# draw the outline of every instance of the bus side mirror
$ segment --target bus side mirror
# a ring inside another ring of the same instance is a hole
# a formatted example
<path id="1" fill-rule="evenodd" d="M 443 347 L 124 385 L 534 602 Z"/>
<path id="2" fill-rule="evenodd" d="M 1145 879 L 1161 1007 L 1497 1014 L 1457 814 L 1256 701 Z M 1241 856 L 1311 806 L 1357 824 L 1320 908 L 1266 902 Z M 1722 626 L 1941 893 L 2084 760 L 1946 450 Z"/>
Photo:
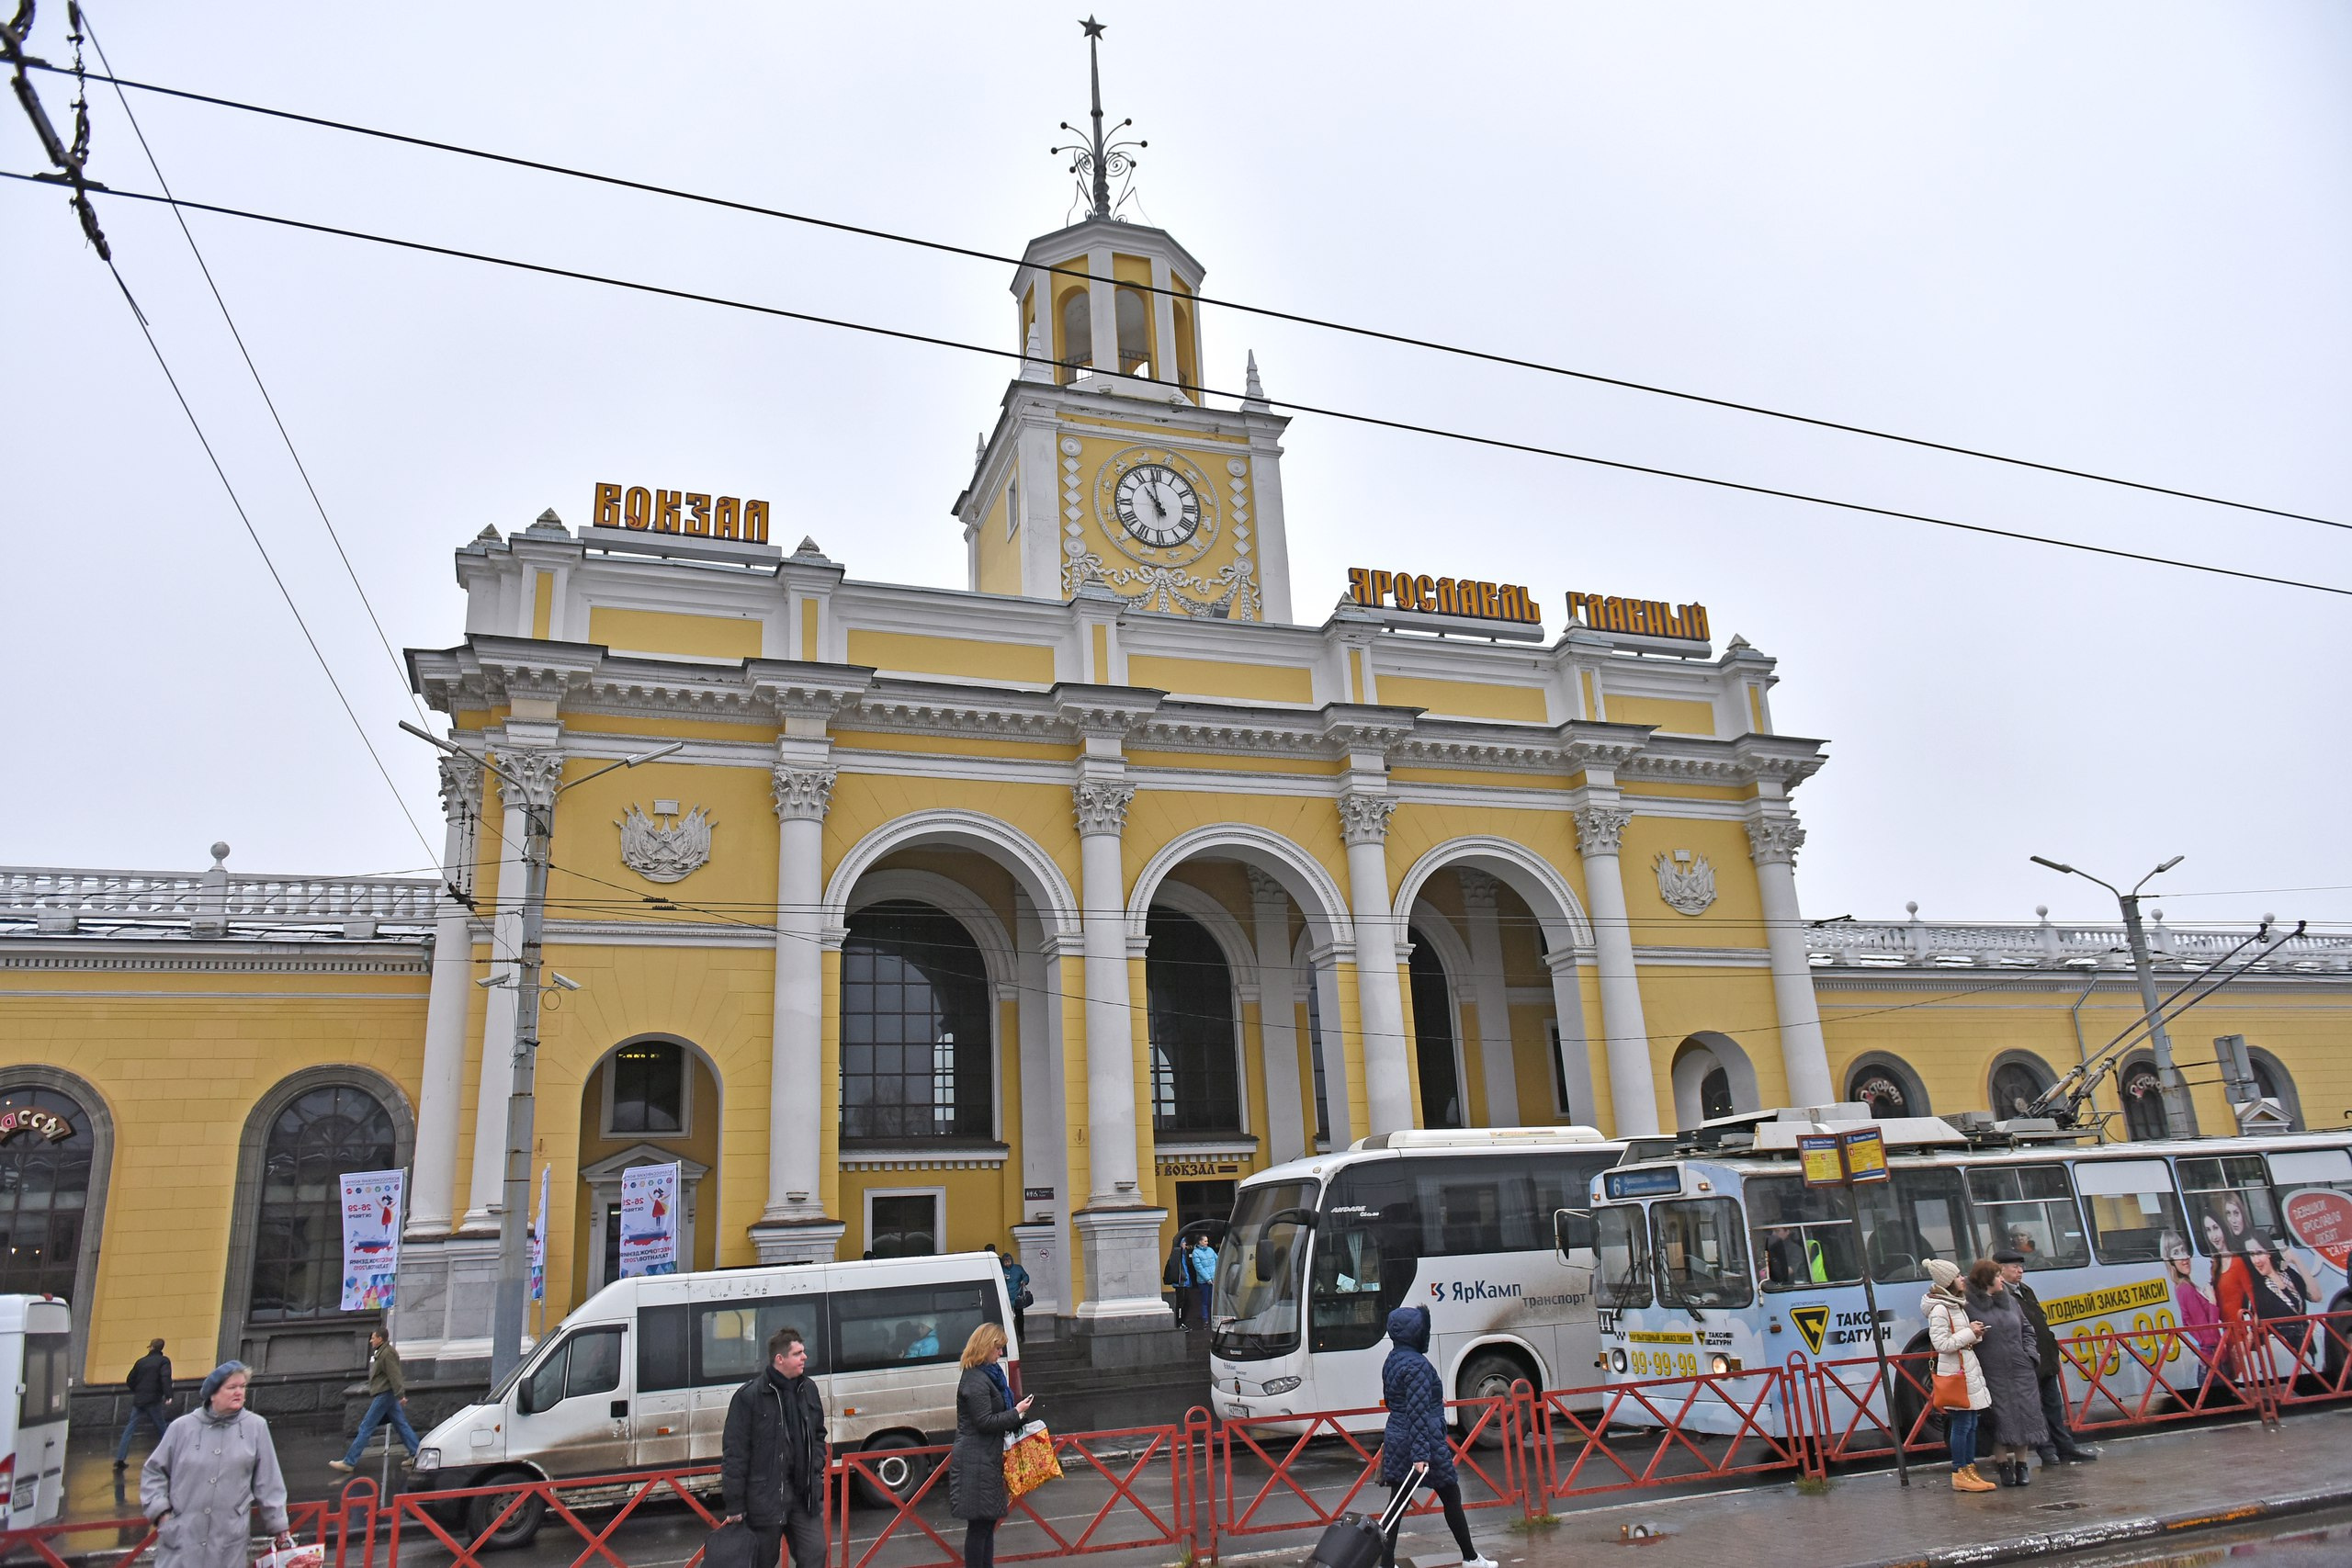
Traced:
<path id="1" fill-rule="evenodd" d="M 1594 1250 L 1597 1245 L 1597 1226 L 1589 1210 L 1561 1209 L 1555 1215 L 1555 1246 L 1562 1261 L 1570 1263 L 1572 1252 Z"/>
<path id="2" fill-rule="evenodd" d="M 1271 1215 L 1261 1229 L 1254 1248 L 1253 1267 L 1256 1277 L 1261 1280 L 1270 1280 L 1288 1250 L 1287 1247 L 1278 1246 L 1271 1234 L 1275 1226 L 1287 1224 L 1302 1230 L 1311 1229 L 1315 1220 L 1313 1211 L 1294 1207 Z"/>

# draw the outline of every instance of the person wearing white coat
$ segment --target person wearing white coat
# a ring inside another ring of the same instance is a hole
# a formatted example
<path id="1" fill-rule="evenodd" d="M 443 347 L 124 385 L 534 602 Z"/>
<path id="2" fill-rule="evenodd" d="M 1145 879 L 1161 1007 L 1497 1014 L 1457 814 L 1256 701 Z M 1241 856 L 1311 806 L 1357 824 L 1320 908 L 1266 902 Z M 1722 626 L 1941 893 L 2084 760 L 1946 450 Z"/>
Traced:
<path id="1" fill-rule="evenodd" d="M 1961 1286 L 1962 1271 L 1949 1260 L 1932 1258 L 1925 1264 L 1932 1284 L 1921 1302 L 1930 1343 L 1937 1353 L 1934 1371 L 1938 1377 L 1964 1376 L 1968 1400 L 1967 1408 L 1944 1410 L 1954 1491 L 1976 1493 L 1995 1491 L 1996 1485 L 1975 1471 L 1975 1449 L 1979 1413 L 1991 1405 L 1991 1397 L 1973 1348 L 1986 1334 L 1985 1325 L 1971 1318 Z"/>

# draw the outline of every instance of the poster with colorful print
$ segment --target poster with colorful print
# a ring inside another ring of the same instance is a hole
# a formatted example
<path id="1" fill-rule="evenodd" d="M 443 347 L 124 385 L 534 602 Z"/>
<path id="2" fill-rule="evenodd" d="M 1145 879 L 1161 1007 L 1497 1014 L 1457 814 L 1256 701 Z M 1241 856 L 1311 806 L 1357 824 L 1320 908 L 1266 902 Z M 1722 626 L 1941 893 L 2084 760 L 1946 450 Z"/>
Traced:
<path id="1" fill-rule="evenodd" d="M 344 1174 L 341 1179 L 343 1229 L 343 1284 L 340 1309 L 345 1311 L 384 1310 L 393 1305 L 403 1193 L 403 1172 L 396 1170 Z"/>
<path id="2" fill-rule="evenodd" d="M 662 1165 L 628 1168 L 622 1172 L 619 1247 L 620 1277 L 675 1274 L 678 1268 L 677 1229 L 681 1164 L 673 1162 Z"/>
<path id="3" fill-rule="evenodd" d="M 545 1300 L 546 1274 L 546 1244 L 549 1187 L 551 1166 L 543 1168 L 536 1217 L 529 1235 L 529 1300 L 539 1303 Z"/>

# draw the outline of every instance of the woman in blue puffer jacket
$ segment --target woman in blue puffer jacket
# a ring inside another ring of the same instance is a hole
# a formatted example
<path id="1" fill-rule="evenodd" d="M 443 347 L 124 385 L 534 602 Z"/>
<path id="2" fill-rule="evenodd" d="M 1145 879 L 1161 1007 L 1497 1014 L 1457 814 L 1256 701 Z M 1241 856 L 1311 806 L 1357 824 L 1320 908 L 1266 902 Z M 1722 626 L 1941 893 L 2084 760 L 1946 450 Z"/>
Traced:
<path id="1" fill-rule="evenodd" d="M 1436 1493 L 1466 1568 L 1498 1568 L 1475 1549 L 1461 1498 L 1453 1453 L 1445 1430 L 1445 1402 L 1441 1377 L 1427 1355 L 1430 1334 L 1430 1315 L 1425 1307 L 1401 1305 L 1387 1317 L 1387 1333 L 1394 1346 L 1383 1368 L 1383 1399 L 1388 1412 L 1381 1454 L 1381 1478 L 1392 1489 L 1405 1482 L 1413 1464 L 1425 1461 L 1429 1467 L 1421 1483 Z M 1394 1568 L 1396 1531 L 1391 1530 L 1384 1552 L 1384 1568 Z"/>

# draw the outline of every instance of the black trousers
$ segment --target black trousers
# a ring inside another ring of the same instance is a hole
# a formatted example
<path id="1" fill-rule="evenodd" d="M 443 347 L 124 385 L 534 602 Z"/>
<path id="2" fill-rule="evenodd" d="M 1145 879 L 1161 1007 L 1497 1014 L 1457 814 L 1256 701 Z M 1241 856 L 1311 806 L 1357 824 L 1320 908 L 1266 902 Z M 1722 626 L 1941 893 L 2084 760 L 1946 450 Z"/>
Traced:
<path id="1" fill-rule="evenodd" d="M 1476 1556 L 1457 1483 L 1449 1482 L 1429 1487 L 1439 1498 L 1444 1511 L 1444 1517 L 1465 1562 Z M 1404 1521 L 1400 1516 L 1396 1527 L 1388 1532 L 1383 1553 L 1383 1568 L 1395 1568 L 1395 1544 Z"/>
<path id="2" fill-rule="evenodd" d="M 2051 1439 L 2040 1451 L 2046 1461 L 2051 1455 L 2070 1456 L 2079 1451 L 2080 1446 L 2067 1424 L 2067 1404 L 2062 1374 L 2054 1374 L 2039 1379 L 2040 1400 Z"/>
<path id="3" fill-rule="evenodd" d="M 790 1568 L 824 1568 L 827 1557 L 825 1524 L 822 1517 L 796 1504 L 785 1519 L 771 1525 L 746 1524 L 752 1537 L 753 1557 L 752 1568 L 777 1568 L 780 1550 L 786 1540 L 790 1543 Z"/>
<path id="4" fill-rule="evenodd" d="M 992 1568 L 995 1561 L 995 1534 L 1000 1519 L 975 1519 L 967 1520 L 963 1551 L 963 1559 L 966 1568 Z"/>

